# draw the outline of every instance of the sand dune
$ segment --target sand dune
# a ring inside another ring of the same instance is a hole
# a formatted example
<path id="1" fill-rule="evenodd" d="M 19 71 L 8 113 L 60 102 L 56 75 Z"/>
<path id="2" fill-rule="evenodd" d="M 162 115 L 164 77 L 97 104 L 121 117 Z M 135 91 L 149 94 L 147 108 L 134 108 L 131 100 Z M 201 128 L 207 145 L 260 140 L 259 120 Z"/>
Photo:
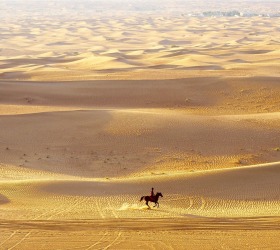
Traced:
<path id="1" fill-rule="evenodd" d="M 199 225 L 199 230 L 218 229 L 225 235 L 229 230 L 221 217 L 229 219 L 231 224 L 233 218 L 242 218 L 242 225 L 236 224 L 234 237 L 240 237 L 245 243 L 244 231 L 253 227 L 266 233 L 273 241 L 277 243 L 277 223 L 272 219 L 268 219 L 272 229 L 264 230 L 258 218 L 279 217 L 279 121 L 277 77 L 227 78 L 191 78 L 178 80 L 136 81 L 124 81 L 40 82 L 1 82 L 0 87 L 2 95 L 0 108 L 1 142 L 1 220 L 5 222 L 1 248 L 14 247 L 28 248 L 32 242 L 38 242 L 36 235 L 44 233 L 44 237 L 50 237 L 48 230 L 62 230 L 57 221 L 83 219 L 87 226 L 101 219 L 107 226 L 101 223 L 100 227 L 105 230 L 99 241 L 90 234 L 83 235 L 85 224 L 68 227 L 76 240 L 81 239 L 87 247 L 96 244 L 108 246 L 113 242 L 119 242 L 119 246 L 129 247 L 122 240 L 136 227 L 141 227 L 142 221 L 130 228 L 131 222 L 125 221 L 122 230 L 115 234 L 114 228 L 115 220 L 130 218 L 165 218 L 170 222 L 170 218 L 182 218 L 193 233 L 193 238 L 198 237 L 195 225 Z M 144 203 L 138 202 L 141 196 L 146 194 L 152 185 L 165 196 L 160 201 L 160 209 L 148 210 Z M 134 240 L 146 238 L 151 229 L 148 223 Z M 54 247 L 61 246 L 66 236 L 59 234 L 52 243 Z M 17 220 L 26 220 L 27 224 L 21 222 L 22 231 L 17 230 Z M 177 246 L 174 238 L 165 244 L 173 247 Z M 184 226 L 179 234 L 182 239 L 186 239 Z M 249 243 L 258 247 L 262 244 L 256 240 Z M 207 234 L 210 243 L 215 234 Z M 232 246 L 229 238 L 225 245 Z M 160 221 L 153 221 L 161 228 Z M 90 245 L 89 238 L 96 242 Z M 249 223 L 244 217 L 252 218 Z M 209 216 L 216 219 L 209 222 Z M 172 229 L 168 231 L 173 238 Z M 180 227 L 177 222 L 173 227 Z M 6 220 L 13 217 L 13 221 Z"/>
<path id="2" fill-rule="evenodd" d="M 39 175 L 33 180 L 23 181 L 2 182 L 1 187 L 5 186 L 5 190 L 2 190 L 1 198 L 3 211 L 2 220 L 11 212 L 10 207 L 22 212 L 12 219 L 39 219 L 43 220 L 56 219 L 70 219 L 79 218 L 88 219 L 144 217 L 148 215 L 144 204 L 139 202 L 140 197 L 144 194 L 147 186 L 156 185 L 158 191 L 162 191 L 164 196 L 160 201 L 160 209 L 150 211 L 150 216 L 154 217 L 163 218 L 192 216 L 215 217 L 254 217 L 279 216 L 279 162 L 268 164 L 263 164 L 233 169 L 228 169 L 197 173 L 150 176 L 131 178 L 105 179 L 80 179 L 61 176 L 60 181 L 55 180 L 54 176 L 41 175 L 41 181 Z M 140 210 L 140 213 L 134 210 Z"/>
<path id="3" fill-rule="evenodd" d="M 45 20 L 31 25 L 27 29 L 22 22 L 9 22 L 4 34 L 3 46 L 0 53 L 2 66 L 0 72 L 2 79 L 42 80 L 46 81 L 50 80 L 109 79 L 127 79 L 128 74 L 135 79 L 148 79 L 185 78 L 191 75 L 186 69 L 194 71 L 204 70 L 198 74 L 207 76 L 211 75 L 230 76 L 241 75 L 263 75 L 268 71 L 274 76 L 279 73 L 277 67 L 272 67 L 279 59 L 279 46 L 276 19 L 264 19 L 260 17 L 253 17 L 249 19 L 222 17 L 218 19 L 212 18 L 189 18 L 185 17 L 177 18 L 159 18 L 155 16 L 152 20 L 135 15 L 127 19 L 116 17 L 113 21 L 105 16 L 98 16 L 99 20 L 80 20 L 79 22 L 54 20 L 48 29 L 49 20 Z M 259 61 L 266 59 L 266 66 L 264 71 L 260 69 Z M 47 66 L 48 70 L 43 71 L 35 66 Z M 176 59 L 171 55 L 175 52 L 182 57 Z M 34 66 L 32 70 L 28 71 L 29 64 Z M 239 64 L 233 64 L 236 56 Z M 157 71 L 151 74 L 150 68 Z M 176 22 L 176 30 L 172 29 Z M 18 71 L 22 74 L 12 74 Z M 168 68 L 172 71 L 161 70 Z"/>
<path id="4" fill-rule="evenodd" d="M 274 122 L 278 123 L 280 117 L 274 115 L 270 124 L 262 121 L 259 116 L 220 116 L 212 117 L 193 115 L 188 115 L 183 112 L 166 111 L 161 109 L 149 110 L 97 110 L 76 110 L 72 107 L 67 111 L 53 112 L 54 107 L 45 110 L 39 109 L 30 112 L 35 114 L 1 116 L 0 123 L 3 128 L 1 132 L 2 144 L 10 149 L 2 151 L 4 163 L 21 165 L 31 168 L 42 169 L 53 172 L 96 177 L 103 176 L 119 176 L 133 173 L 165 171 L 193 171 L 205 169 L 212 169 L 266 162 L 277 158 L 278 154 L 274 149 L 279 146 L 278 126 L 273 126 Z M 269 130 L 263 132 L 263 125 L 269 126 Z M 33 135 L 32 144 L 29 143 L 31 130 Z M 115 172 L 105 171 L 110 167 L 114 168 Z M 81 166 L 80 171 L 74 169 L 77 164 Z M 10 141 L 11 136 L 16 140 Z M 45 128 L 43 124 L 49 124 Z M 209 138 L 205 142 L 203 138 Z M 204 129 L 207 123 L 207 130 Z M 223 145 L 222 149 L 219 145 Z"/>
<path id="5" fill-rule="evenodd" d="M 105 11 L 87 12 L 85 6 L 83 17 L 75 12 L 68 18 L 66 9 L 56 9 L 51 19 L 37 14 L 28 19 L 21 11 L 11 19 L 4 14 L 1 28 L 0 78 L 0 249 L 97 249 L 242 249 L 279 249 L 280 163 L 280 104 L 279 67 L 280 53 L 278 19 L 258 16 L 248 17 L 197 17 L 173 12 L 171 1 L 169 11 L 143 15 L 141 10 L 125 12 L 117 11 L 119 7 L 114 5 L 116 12 L 113 16 Z M 159 199 L 160 207 L 149 209 L 139 197 L 149 194 L 151 186 L 164 195 Z M 195 9 L 202 7 L 195 1 Z"/>
<path id="6" fill-rule="evenodd" d="M 195 243 L 202 231 L 206 233 L 203 239 L 207 239 L 209 249 L 213 248 L 215 244 L 212 239 L 218 236 L 214 233 L 218 230 L 226 246 L 236 246 L 236 242 L 231 242 L 231 237 L 238 237 L 242 243 L 258 247 L 262 246 L 255 233 L 250 233 L 252 228 L 261 235 L 270 238 L 270 246 L 277 246 L 278 238 L 279 222 L 275 216 L 279 216 L 279 162 L 277 163 L 223 170 L 188 174 L 170 175 L 124 179 L 89 179 L 77 180 L 69 178 L 64 181 L 46 179 L 46 175 L 42 175 L 42 180 L 37 179 L 28 181 L 1 182 L 1 191 L 10 199 L 9 203 L 1 204 L 2 209 L 1 218 L 2 238 L 1 247 L 12 247 L 18 244 L 22 248 L 26 248 L 43 237 L 47 242 L 51 234 L 53 239 L 47 246 L 73 246 L 78 239 L 88 247 L 98 244 L 115 248 L 129 247 L 135 241 L 145 242 L 151 231 L 155 231 L 158 238 L 164 237 L 164 248 L 173 247 L 180 249 L 184 241 L 189 237 L 191 247 L 198 247 Z M 146 186 L 156 185 L 157 190 L 165 190 L 164 196 L 160 201 L 160 209 L 149 210 L 138 200 L 146 191 Z M 72 235 L 73 241 L 65 241 L 66 233 Z M 59 235 L 52 235 L 53 231 L 60 231 Z M 127 236 L 132 237 L 129 243 L 125 240 Z M 11 209 L 21 212 L 15 214 Z M 13 220 L 5 219 L 13 216 Z M 228 233 L 232 236 L 227 238 Z M 42 249 L 46 248 L 41 244 Z M 99 235 L 95 239 L 94 235 Z"/>

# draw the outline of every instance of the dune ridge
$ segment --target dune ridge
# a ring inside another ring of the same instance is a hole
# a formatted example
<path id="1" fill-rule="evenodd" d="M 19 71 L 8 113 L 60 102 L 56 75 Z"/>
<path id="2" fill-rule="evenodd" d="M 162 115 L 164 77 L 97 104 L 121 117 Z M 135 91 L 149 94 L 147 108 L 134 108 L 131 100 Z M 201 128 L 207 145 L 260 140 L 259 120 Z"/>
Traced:
<path id="1" fill-rule="evenodd" d="M 93 13 L 86 11 L 81 18 L 82 3 L 77 10 L 80 14 L 70 11 L 72 3 L 64 10 L 58 9 L 48 15 L 34 13 L 30 19 L 21 11 L 13 18 L 2 12 L 0 63 L 0 249 L 114 249 L 245 249 L 279 249 L 280 163 L 280 108 L 279 63 L 280 57 L 278 17 L 258 16 L 212 17 L 193 16 L 175 11 L 171 2 L 168 9 L 157 12 L 144 10 L 110 13 L 97 11 Z M 148 208 L 140 198 L 144 195 L 149 195 L 151 187 L 164 195 L 159 198 L 159 208 Z M 202 8 L 196 0 L 191 7 Z M 265 11 L 274 4 L 267 1 Z M 139 0 L 127 9 L 138 6 Z M 38 8 L 34 1 L 31 8 Z M 260 2 L 254 8 L 260 9 Z"/>
<path id="2" fill-rule="evenodd" d="M 179 18 L 174 16 L 158 18 L 158 16 L 144 17 L 136 14 L 124 19 L 121 15 L 113 20 L 105 15 L 95 19 L 87 19 L 77 22 L 66 20 L 54 20 L 51 26 L 48 26 L 49 21 L 44 19 L 32 24 L 29 29 L 25 24 L 26 20 L 10 20 L 1 30 L 4 36 L 0 56 L 0 78 L 5 80 L 62 81 L 101 79 L 162 79 L 171 78 L 175 79 L 189 77 L 193 75 L 234 76 L 239 75 L 248 76 L 279 75 L 279 70 L 275 66 L 279 60 L 279 35 L 277 31 L 277 17 L 264 19 L 263 17 L 240 18 L 224 17 L 215 18 L 207 17 L 202 18 L 183 16 Z M 176 23 L 176 31 L 172 28 Z M 55 32 L 55 36 L 51 35 Z"/>
<path id="3" fill-rule="evenodd" d="M 114 81 L 48 82 L 17 81 L 0 83 L 0 89 L 3 94 L 0 107 L 1 163 L 0 202 L 2 230 L 0 248 L 16 248 L 27 249 L 33 244 L 39 245 L 38 233 L 49 242 L 50 232 L 63 230 L 61 222 L 75 221 L 67 226 L 73 236 L 73 241 L 65 243 L 65 233 L 54 236 L 51 245 L 56 247 L 74 246 L 79 239 L 87 247 L 103 246 L 116 248 L 129 247 L 136 241 L 146 239 L 152 230 L 149 223 L 143 226 L 143 217 L 155 222 L 159 239 L 167 232 L 169 236 L 164 238 L 165 246 L 180 248 L 186 238 L 186 230 L 192 231 L 191 246 L 197 247 L 195 239 L 199 239 L 199 230 L 205 232 L 209 249 L 214 249 L 215 230 L 221 230 L 225 246 L 237 246 L 231 237 L 239 237 L 243 243 L 258 247 L 263 245 L 255 235 L 261 232 L 271 239 L 270 247 L 277 245 L 279 226 L 277 222 L 279 215 L 279 121 L 277 77 L 228 78 L 202 77 L 176 80 L 138 81 Z M 144 202 L 139 202 L 141 196 L 147 194 L 151 185 L 163 193 L 159 209 L 148 209 Z M 121 228 L 115 229 L 116 221 L 124 220 Z M 137 235 L 132 233 L 136 226 L 142 232 Z M 253 228 L 245 237 L 244 232 Z M 129 243 L 124 239 L 131 236 Z M 86 224 L 78 224 L 81 219 Z M 233 220 L 241 220 L 233 225 Z M 232 236 L 226 237 L 228 230 Z M 180 226 L 183 221 L 186 226 Z"/>

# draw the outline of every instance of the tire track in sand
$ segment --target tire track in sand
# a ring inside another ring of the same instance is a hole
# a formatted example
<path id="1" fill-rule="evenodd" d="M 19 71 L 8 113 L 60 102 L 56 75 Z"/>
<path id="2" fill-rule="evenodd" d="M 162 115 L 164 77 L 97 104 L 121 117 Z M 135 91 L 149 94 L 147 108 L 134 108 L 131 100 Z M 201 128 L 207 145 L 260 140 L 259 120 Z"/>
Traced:
<path id="1" fill-rule="evenodd" d="M 121 237 L 122 233 L 121 231 L 118 231 L 118 235 L 106 246 L 98 249 L 100 249 L 104 250 L 108 249 L 114 245 L 118 240 Z M 107 198 L 106 201 L 108 205 L 109 210 L 113 216 L 115 219 L 120 218 L 119 217 L 115 211 L 111 204 L 111 199 L 109 198 Z M 104 219 L 108 216 L 105 216 L 101 209 L 101 205 L 99 200 L 97 198 L 96 202 L 96 206 L 100 216 L 101 216 L 103 220 Z M 91 249 L 97 245 L 102 243 L 102 239 L 107 235 L 108 235 L 108 232 L 106 232 L 101 238 L 99 241 L 90 246 L 87 250 Z"/>
<path id="2" fill-rule="evenodd" d="M 192 209 L 192 208 L 194 204 L 194 202 L 193 197 L 189 197 L 190 204 L 188 210 Z"/>
<path id="3" fill-rule="evenodd" d="M 93 244 L 89 246 L 87 246 L 89 247 L 84 249 L 87 250 L 94 249 L 92 248 L 99 244 L 101 244 L 103 239 L 108 235 L 108 231 L 106 231 L 101 237 L 98 241 Z"/>
<path id="4" fill-rule="evenodd" d="M 199 210 L 203 210 L 205 208 L 206 204 L 206 201 L 202 196 L 200 197 L 201 201 L 201 208 L 200 206 Z"/>
<path id="5" fill-rule="evenodd" d="M 108 245 L 103 248 L 100 249 L 106 250 L 113 246 L 114 245 L 115 245 L 119 238 L 120 238 L 122 234 L 123 233 L 119 231 L 118 234 L 115 239 L 108 244 Z"/>
<path id="6" fill-rule="evenodd" d="M 32 219 L 33 221 L 38 219 L 47 214 L 52 213 L 49 217 L 46 218 L 46 220 L 49 220 L 55 216 L 60 214 L 63 213 L 68 212 L 72 210 L 77 206 L 89 200 L 90 199 L 89 197 L 85 197 L 81 202 L 79 199 L 75 202 L 76 203 L 69 208 L 67 209 L 60 209 L 66 207 L 63 205 L 58 208 L 48 211 L 37 216 Z M 19 241 L 9 248 L 6 249 L 8 250 L 12 249 L 14 248 L 24 241 L 32 232 L 32 230 L 28 232 L 19 240 Z M 16 230 L 5 240 L 2 242 L 1 242 L 0 246 L 4 245 L 7 242 L 13 238 L 20 230 Z"/>
<path id="7" fill-rule="evenodd" d="M 73 248 L 68 248 L 64 250 L 72 250 L 76 249 L 74 250 L 80 249 L 87 250 L 94 249 L 92 248 L 99 244 L 102 244 L 102 240 L 108 235 L 108 231 L 105 231 L 103 235 L 99 238 L 99 240 L 94 243 L 89 245 L 90 244 L 88 244 L 84 246 L 75 247 Z M 94 240 L 92 237 L 90 241 L 94 241 Z"/>
<path id="8" fill-rule="evenodd" d="M 31 233 L 31 231 L 30 231 L 27 233 L 18 241 L 12 246 L 7 249 L 8 250 L 12 250 L 13 249 L 23 242 Z"/>
<path id="9" fill-rule="evenodd" d="M 62 209 L 58 211 L 58 212 L 51 215 L 46 219 L 49 220 L 55 216 L 60 215 L 58 214 L 66 213 L 73 210 L 73 209 L 79 205 L 80 205 L 90 200 L 90 197 L 84 197 L 82 200 L 78 199 L 74 204 L 67 209 Z M 66 206 L 62 206 L 60 207 L 64 207 Z M 54 210 L 56 211 L 59 209 Z"/>
<path id="10" fill-rule="evenodd" d="M 14 236 L 19 230 L 17 230 L 13 231 L 10 235 L 11 236 L 7 236 L 9 237 L 4 240 L 5 241 L 0 242 L 0 247 Z"/>
<path id="11" fill-rule="evenodd" d="M 40 219 L 46 215 L 48 215 L 50 216 L 45 219 L 47 220 L 51 219 L 50 218 L 53 214 L 54 213 L 57 211 L 61 211 L 60 207 L 61 208 L 66 207 L 63 205 L 60 206 L 55 208 L 42 213 L 42 214 L 39 215 L 32 219 L 33 220 L 35 220 Z"/>
<path id="12" fill-rule="evenodd" d="M 108 231 L 106 231 L 101 237 L 98 241 L 91 245 L 86 248 L 85 249 L 85 250 L 96 249 L 95 247 L 100 244 L 102 244 L 103 239 L 107 236 L 108 236 Z M 104 211 L 103 213 L 101 207 L 101 203 L 99 199 L 97 198 L 95 202 L 96 203 L 96 207 L 99 215 L 102 219 L 105 219 L 107 216 L 104 215 Z M 97 249 L 102 249 L 104 250 L 109 248 L 113 246 L 117 241 L 120 237 L 122 233 L 119 230 L 118 234 L 107 246 L 99 248 Z M 108 207 L 111 213 L 113 214 L 114 218 L 119 218 L 117 214 L 115 212 L 110 202 L 110 201 L 109 197 L 106 201 L 108 205 Z"/>
<path id="13" fill-rule="evenodd" d="M 119 218 L 119 217 L 115 211 L 111 204 L 112 199 L 111 198 L 107 198 L 107 200 L 108 206 L 110 210 L 115 218 Z"/>
<path id="14" fill-rule="evenodd" d="M 96 201 L 95 200 L 97 210 L 102 219 L 105 219 L 105 217 L 102 211 L 101 210 L 100 206 L 100 202 L 97 198 Z"/>
<path id="15" fill-rule="evenodd" d="M 174 248 L 170 245 L 169 245 L 163 241 L 158 241 L 160 245 L 161 244 L 163 247 L 163 249 L 167 249 L 174 250 Z"/>

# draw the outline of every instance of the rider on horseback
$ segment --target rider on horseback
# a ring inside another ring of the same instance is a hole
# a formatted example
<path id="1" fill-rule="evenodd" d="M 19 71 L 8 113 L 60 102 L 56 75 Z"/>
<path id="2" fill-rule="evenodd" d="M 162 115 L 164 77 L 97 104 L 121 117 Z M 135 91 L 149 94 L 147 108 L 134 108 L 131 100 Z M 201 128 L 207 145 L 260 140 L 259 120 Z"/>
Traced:
<path id="1" fill-rule="evenodd" d="M 150 207 L 148 203 L 148 202 L 152 202 L 155 203 L 154 207 L 157 207 L 155 206 L 159 207 L 159 205 L 158 201 L 159 197 L 163 197 L 162 193 L 161 192 L 157 192 L 155 196 L 154 193 L 154 188 L 152 188 L 151 193 L 151 195 L 149 196 L 142 196 L 140 199 L 140 203 L 143 199 L 144 200 L 146 201 L 146 205 L 147 205 L 149 209 Z"/>
<path id="2" fill-rule="evenodd" d="M 155 197 L 154 192 L 154 188 L 152 188 L 150 197 L 153 202 L 154 199 L 154 195 Z"/>

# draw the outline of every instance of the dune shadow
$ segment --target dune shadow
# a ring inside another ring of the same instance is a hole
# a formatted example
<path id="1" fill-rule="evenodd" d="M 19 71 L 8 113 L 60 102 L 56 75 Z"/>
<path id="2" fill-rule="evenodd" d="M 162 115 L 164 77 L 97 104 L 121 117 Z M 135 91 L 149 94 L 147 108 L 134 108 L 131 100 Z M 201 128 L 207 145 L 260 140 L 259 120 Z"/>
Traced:
<path id="1" fill-rule="evenodd" d="M 6 204 L 10 202 L 10 200 L 5 196 L 1 194 L 0 195 L 0 205 Z"/>

